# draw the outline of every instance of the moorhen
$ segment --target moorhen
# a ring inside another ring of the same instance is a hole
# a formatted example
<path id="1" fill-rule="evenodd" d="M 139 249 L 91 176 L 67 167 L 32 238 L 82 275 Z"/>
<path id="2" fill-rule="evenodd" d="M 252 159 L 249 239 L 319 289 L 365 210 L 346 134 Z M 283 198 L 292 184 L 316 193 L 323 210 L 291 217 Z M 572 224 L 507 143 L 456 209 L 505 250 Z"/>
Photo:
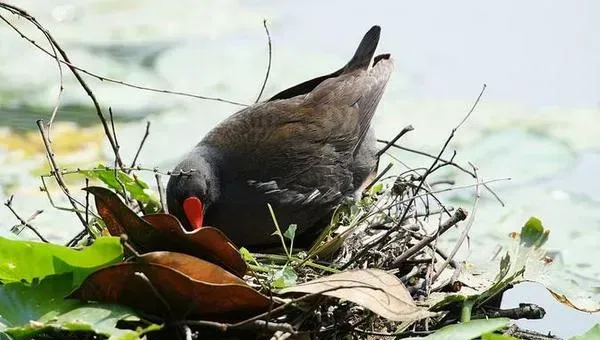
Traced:
<path id="1" fill-rule="evenodd" d="M 279 239 L 272 236 L 275 228 L 267 203 L 271 203 L 276 218 L 283 231 L 291 224 L 297 224 L 296 244 L 307 246 L 327 224 L 334 209 L 345 197 L 354 195 L 377 169 L 375 137 L 369 126 L 394 66 L 389 54 L 373 57 L 380 35 L 380 26 L 373 26 L 364 36 L 351 60 L 340 70 L 302 83 L 281 92 L 270 99 L 238 111 L 211 130 L 175 168 L 167 187 L 168 212 L 179 218 L 187 229 L 195 229 L 208 225 L 219 228 L 238 246 L 256 249 L 279 245 Z"/>

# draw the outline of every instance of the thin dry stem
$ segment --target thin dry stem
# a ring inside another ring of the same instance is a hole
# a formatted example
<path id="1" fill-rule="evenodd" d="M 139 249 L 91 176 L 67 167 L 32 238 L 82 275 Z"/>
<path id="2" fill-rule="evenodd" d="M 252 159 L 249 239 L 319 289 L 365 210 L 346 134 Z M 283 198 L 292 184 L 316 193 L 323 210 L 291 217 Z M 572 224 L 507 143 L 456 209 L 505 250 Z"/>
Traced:
<path id="1" fill-rule="evenodd" d="M 467 212 L 460 207 L 451 217 L 441 224 L 439 230 L 434 234 L 430 236 L 424 238 L 419 242 L 410 248 L 406 251 L 399 257 L 393 262 L 392 267 L 397 267 L 403 262 L 407 259 L 414 255 L 419 251 L 429 244 L 430 244 L 441 235 L 459 222 L 464 220 L 467 216 Z"/>
<path id="2" fill-rule="evenodd" d="M 55 155 L 52 149 L 51 143 L 44 125 L 43 120 L 37 120 L 36 122 L 41 135 L 46 150 L 46 154 L 54 176 L 59 186 L 68 199 L 75 213 L 85 228 L 87 229 L 87 227 L 85 219 L 81 213 L 77 208 L 77 204 L 75 199 L 71 195 L 68 188 L 65 183 L 56 161 L 55 159 Z"/>
<path id="3" fill-rule="evenodd" d="M 471 211 L 469 218 L 465 227 L 454 247 L 448 256 L 448 258 L 443 262 L 435 276 L 431 279 L 433 281 L 437 280 L 443 271 L 449 263 L 453 260 L 464 241 L 467 237 L 470 230 L 473 224 L 476 214 L 480 197 L 480 180 L 477 174 L 477 168 L 473 164 L 469 163 L 472 167 L 475 174 L 477 183 L 475 188 L 476 194 Z"/>
<path id="4" fill-rule="evenodd" d="M 10 197 L 4 204 L 19 221 L 21 225 L 27 228 L 33 232 L 40 240 L 46 243 L 50 242 L 34 227 L 30 223 L 33 219 L 42 213 L 44 211 L 40 210 L 36 211 L 27 221 L 22 218 L 14 209 L 12 206 L 14 196 L 11 195 Z"/>
<path id="5" fill-rule="evenodd" d="M 270 73 L 272 61 L 272 45 L 271 36 L 267 25 L 267 21 L 265 18 L 263 21 L 263 25 L 267 36 L 268 44 L 268 63 L 266 72 L 265 77 L 263 82 L 259 93 L 255 101 L 255 104 L 259 102 L 261 98 L 267 83 Z"/>
<path id="6" fill-rule="evenodd" d="M 144 145 L 147 138 L 149 136 L 151 123 L 150 121 L 147 121 L 146 124 L 145 132 L 140 143 L 130 167 L 130 169 L 135 167 L 138 158 Z M 127 173 L 128 173 L 132 170 L 123 170 Z"/>

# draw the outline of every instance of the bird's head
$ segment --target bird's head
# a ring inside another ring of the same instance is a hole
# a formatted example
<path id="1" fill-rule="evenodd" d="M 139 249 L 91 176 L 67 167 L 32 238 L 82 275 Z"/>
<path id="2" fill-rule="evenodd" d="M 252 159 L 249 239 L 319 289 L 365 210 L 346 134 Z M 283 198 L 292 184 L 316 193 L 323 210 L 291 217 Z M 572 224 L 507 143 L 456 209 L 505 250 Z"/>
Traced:
<path id="1" fill-rule="evenodd" d="M 167 185 L 166 193 L 169 212 L 177 217 L 186 229 L 191 230 L 197 229 L 203 227 L 205 214 L 212 203 L 216 201 L 219 195 L 219 184 L 214 162 L 207 150 L 201 147 L 197 147 L 185 157 L 173 171 Z"/>

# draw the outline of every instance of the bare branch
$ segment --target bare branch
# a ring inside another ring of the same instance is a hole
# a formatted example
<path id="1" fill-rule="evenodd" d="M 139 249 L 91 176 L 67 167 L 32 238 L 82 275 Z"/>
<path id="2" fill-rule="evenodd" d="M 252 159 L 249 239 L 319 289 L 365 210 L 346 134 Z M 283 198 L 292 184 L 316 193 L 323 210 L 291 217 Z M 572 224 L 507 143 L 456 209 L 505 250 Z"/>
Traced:
<path id="1" fill-rule="evenodd" d="M 380 157 L 383 154 L 391 147 L 396 144 L 395 143 L 395 142 L 408 132 L 414 130 L 413 125 L 409 125 L 405 127 L 390 141 L 380 150 L 376 153 L 376 157 Z"/>
<path id="2" fill-rule="evenodd" d="M 21 226 L 23 226 L 34 232 L 37 237 L 42 241 L 46 243 L 50 242 L 34 227 L 28 222 L 30 222 L 36 217 L 44 211 L 40 210 L 39 210 L 35 212 L 34 213 L 27 221 L 20 217 L 20 215 L 13 209 L 12 205 L 13 197 L 15 197 L 11 195 L 10 197 L 4 204 L 19 221 Z"/>
<path id="3" fill-rule="evenodd" d="M 166 209 L 167 205 L 166 205 L 161 182 L 161 176 L 159 173 L 155 173 L 155 177 L 157 185 L 157 189 L 159 194 L 159 199 L 161 206 L 161 211 L 166 212 Z"/>
<path id="4" fill-rule="evenodd" d="M 392 162 L 391 164 L 390 162 L 383 171 L 379 174 L 367 185 L 363 191 L 364 192 L 368 191 L 371 187 L 381 179 L 393 166 Z"/>
<path id="5" fill-rule="evenodd" d="M 140 154 L 146 140 L 149 135 L 151 122 L 149 121 L 146 122 L 146 127 L 144 135 L 137 150 L 131 165 L 130 168 L 134 168 L 138 158 Z M 127 172 L 131 172 L 129 171 L 124 171 Z"/>
<path id="6" fill-rule="evenodd" d="M 446 259 L 438 269 L 438 271 L 434 277 L 432 278 L 432 282 L 437 280 L 447 265 L 453 260 L 457 253 L 467 236 L 473 224 L 476 213 L 478 207 L 478 203 L 480 198 L 480 178 L 476 177 L 477 184 L 476 187 L 476 196 L 474 200 L 473 205 L 469 219 L 466 226 L 460 236 L 455 246 Z M 477 176 L 477 172 L 477 168 L 473 164 L 469 163 L 472 167 L 475 174 Z"/>
<path id="7" fill-rule="evenodd" d="M 87 229 L 86 221 L 81 213 L 77 208 L 76 201 L 71 195 L 68 188 L 65 183 L 60 170 L 57 164 L 55 159 L 55 155 L 52 149 L 50 140 L 49 140 L 47 132 L 44 126 L 43 120 L 37 120 L 36 122 L 44 143 L 45 148 L 47 157 L 52 170 L 52 174 L 56 180 L 57 183 L 63 192 L 67 197 L 73 208 L 75 213 L 84 227 Z"/>
<path id="8" fill-rule="evenodd" d="M 392 267 L 397 267 L 403 262 L 415 254 L 420 250 L 432 242 L 448 230 L 459 222 L 467 218 L 467 213 L 462 208 L 458 208 L 453 216 L 440 225 L 439 231 L 430 236 L 426 237 L 403 253 L 393 262 Z"/>
<path id="9" fill-rule="evenodd" d="M 261 89 L 255 101 L 255 104 L 259 102 L 262 95 L 266 86 L 270 73 L 272 61 L 272 43 L 270 33 L 267 25 L 267 21 L 265 18 L 263 21 L 263 25 L 267 36 L 268 42 L 268 63 L 266 72 L 264 80 L 262 84 Z"/>

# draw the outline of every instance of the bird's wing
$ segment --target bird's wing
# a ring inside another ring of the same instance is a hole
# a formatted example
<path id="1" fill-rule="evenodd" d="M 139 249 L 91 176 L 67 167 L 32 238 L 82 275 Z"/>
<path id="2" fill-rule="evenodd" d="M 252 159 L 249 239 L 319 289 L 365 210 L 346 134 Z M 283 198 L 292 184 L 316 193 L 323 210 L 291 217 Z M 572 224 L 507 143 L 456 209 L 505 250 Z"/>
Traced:
<path id="1" fill-rule="evenodd" d="M 373 68 L 366 70 L 359 70 L 337 77 L 328 79 L 320 84 L 309 94 L 288 99 L 262 103 L 246 108 L 227 119 L 210 132 L 202 142 L 219 148 L 226 154 L 230 155 L 230 167 L 240 169 L 238 176 L 259 182 L 276 181 L 280 188 L 291 189 L 295 186 L 311 190 L 322 187 L 324 192 L 331 190 L 338 191 L 344 195 L 353 191 L 353 175 L 350 168 L 361 142 L 366 135 L 373 115 L 393 67 L 391 59 L 380 60 Z"/>
<path id="2" fill-rule="evenodd" d="M 278 183 L 274 180 L 263 182 L 248 179 L 247 184 L 257 190 L 262 192 L 266 196 L 272 199 L 282 205 L 307 206 L 323 205 L 327 206 L 338 202 L 343 196 L 341 192 L 332 188 L 323 187 L 319 188 L 311 188 L 299 185 L 295 185 L 288 187 L 280 187 Z"/>
<path id="3" fill-rule="evenodd" d="M 346 117 L 345 119 L 355 123 L 356 132 L 355 130 L 356 138 L 355 143 L 352 147 L 353 156 L 355 156 L 370 127 L 371 121 L 393 69 L 393 62 L 388 55 L 377 56 L 374 66 L 370 69 L 366 70 L 360 69 L 342 75 L 338 77 L 327 79 L 320 84 L 310 93 L 306 96 L 307 106 L 333 107 L 342 108 Z M 326 114 L 324 119 L 328 118 Z"/>

